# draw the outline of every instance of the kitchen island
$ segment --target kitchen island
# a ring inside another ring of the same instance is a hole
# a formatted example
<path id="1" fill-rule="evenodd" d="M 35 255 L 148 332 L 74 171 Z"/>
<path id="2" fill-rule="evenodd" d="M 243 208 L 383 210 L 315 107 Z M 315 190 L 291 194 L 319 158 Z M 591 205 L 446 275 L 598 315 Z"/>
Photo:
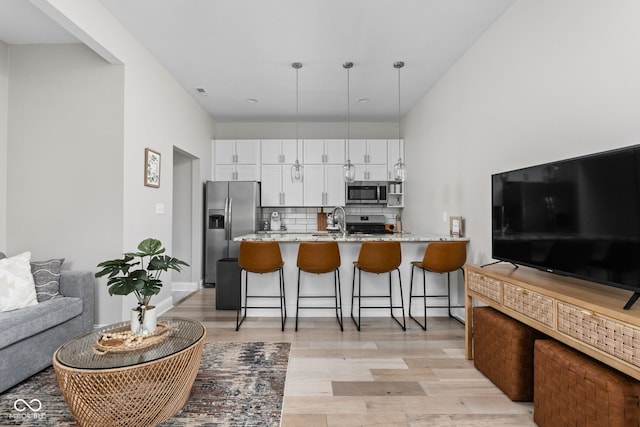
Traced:
<path id="1" fill-rule="evenodd" d="M 397 241 L 401 242 L 402 258 L 400 272 L 403 288 L 403 301 L 406 315 L 408 310 L 411 269 L 411 262 L 421 260 L 428 243 L 436 241 L 468 241 L 468 239 L 440 235 L 416 234 L 406 232 L 385 234 L 346 234 L 339 232 L 317 231 L 319 232 L 264 232 L 239 236 L 234 241 L 279 241 L 284 263 L 285 292 L 288 318 L 295 318 L 297 289 L 297 269 L 296 264 L 299 242 L 328 241 L 338 241 L 341 258 L 341 266 L 339 270 L 342 285 L 341 290 L 345 326 L 354 324 L 350 321 L 352 283 L 353 279 L 353 261 L 357 260 L 361 244 L 365 241 Z M 331 275 L 318 275 L 303 272 L 301 278 L 303 285 L 303 295 L 331 295 L 333 291 L 333 280 Z M 250 294 L 271 294 L 278 289 L 277 275 L 254 275 L 250 276 Z M 379 275 L 363 273 L 363 295 L 372 294 L 384 294 L 388 288 L 388 274 Z M 447 278 L 445 274 L 440 275 L 427 273 L 427 294 L 446 294 Z M 452 287 L 452 305 L 464 305 L 464 286 L 461 273 L 451 273 Z M 333 301 L 329 299 L 314 300 L 315 305 L 326 306 L 328 310 L 300 310 L 299 317 L 335 316 L 335 311 L 331 310 Z M 428 300 L 428 305 L 443 305 L 444 308 L 429 309 L 428 316 L 447 316 L 446 298 L 434 298 Z M 388 308 L 363 310 L 362 317 L 389 317 Z M 278 310 L 267 310 L 253 309 L 248 312 L 249 317 L 262 316 L 274 317 L 279 316 Z M 400 297 L 397 274 L 393 273 L 394 300 Z M 422 273 L 417 269 L 414 286 L 422 286 Z M 454 309 L 453 314 L 464 319 L 464 309 Z M 412 309 L 416 315 L 422 312 L 421 306 L 416 306 Z M 388 305 L 388 300 L 380 299 L 380 306 Z M 378 300 L 371 300 L 367 305 L 374 305 Z M 301 305 L 308 304 L 309 300 L 302 300 Z"/>

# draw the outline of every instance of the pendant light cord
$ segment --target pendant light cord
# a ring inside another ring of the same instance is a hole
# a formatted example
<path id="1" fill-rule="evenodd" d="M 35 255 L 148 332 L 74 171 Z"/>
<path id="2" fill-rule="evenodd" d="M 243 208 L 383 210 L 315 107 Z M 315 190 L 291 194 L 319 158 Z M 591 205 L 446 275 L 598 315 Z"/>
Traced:
<path id="1" fill-rule="evenodd" d="M 296 70 L 296 165 L 299 161 L 298 155 L 299 135 L 299 79 L 299 70 L 303 64 L 297 63 L 292 64 Z"/>
<path id="2" fill-rule="evenodd" d="M 399 161 L 401 158 L 401 148 L 400 144 L 401 136 L 401 69 L 404 65 L 404 62 L 400 61 L 394 63 L 394 67 L 398 70 L 398 149 Z"/>
<path id="3" fill-rule="evenodd" d="M 350 70 L 353 66 L 353 62 L 346 62 L 342 65 L 347 71 L 347 142 L 346 146 L 347 156 L 347 163 L 350 163 Z"/>

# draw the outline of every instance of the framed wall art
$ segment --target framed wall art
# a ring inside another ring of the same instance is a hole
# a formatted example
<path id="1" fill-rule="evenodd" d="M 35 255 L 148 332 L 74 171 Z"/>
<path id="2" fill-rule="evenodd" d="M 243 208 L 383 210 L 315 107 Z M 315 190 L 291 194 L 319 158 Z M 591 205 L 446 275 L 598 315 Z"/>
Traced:
<path id="1" fill-rule="evenodd" d="M 144 181 L 144 185 L 150 187 L 159 188 L 160 184 L 160 174 L 161 158 L 161 154 L 146 147 L 145 152 L 145 158 Z"/>
<path id="2" fill-rule="evenodd" d="M 450 218 L 450 235 L 454 237 L 463 237 L 464 235 L 464 221 L 462 217 L 460 216 L 453 216 L 451 217 Z"/>

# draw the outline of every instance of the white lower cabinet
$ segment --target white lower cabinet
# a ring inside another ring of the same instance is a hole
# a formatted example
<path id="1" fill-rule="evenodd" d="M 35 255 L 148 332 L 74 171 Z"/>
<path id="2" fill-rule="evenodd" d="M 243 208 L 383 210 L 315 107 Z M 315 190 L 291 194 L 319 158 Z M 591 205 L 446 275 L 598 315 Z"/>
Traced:
<path id="1" fill-rule="evenodd" d="M 326 165 L 319 164 L 315 165 L 305 165 L 304 192 L 304 206 L 343 206 L 345 203 L 345 186 L 343 176 L 343 169 L 342 165 Z"/>
<path id="2" fill-rule="evenodd" d="M 284 206 L 303 206 L 303 184 L 291 182 L 290 173 L 290 165 L 262 165 L 262 172 L 261 195 L 261 203 L 263 207 Z"/>

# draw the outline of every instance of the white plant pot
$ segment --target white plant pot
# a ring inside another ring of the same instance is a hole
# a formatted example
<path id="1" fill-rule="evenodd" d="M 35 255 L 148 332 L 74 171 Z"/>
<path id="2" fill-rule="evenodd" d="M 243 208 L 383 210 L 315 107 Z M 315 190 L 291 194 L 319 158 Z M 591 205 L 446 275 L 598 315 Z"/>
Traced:
<path id="1" fill-rule="evenodd" d="M 142 335 L 146 335 L 151 334 L 156 331 L 157 323 L 157 315 L 155 306 L 151 306 L 144 311 L 144 315 L 142 325 L 140 325 L 139 317 L 139 313 L 137 309 L 132 309 L 131 314 L 131 331 L 135 334 Z"/>

